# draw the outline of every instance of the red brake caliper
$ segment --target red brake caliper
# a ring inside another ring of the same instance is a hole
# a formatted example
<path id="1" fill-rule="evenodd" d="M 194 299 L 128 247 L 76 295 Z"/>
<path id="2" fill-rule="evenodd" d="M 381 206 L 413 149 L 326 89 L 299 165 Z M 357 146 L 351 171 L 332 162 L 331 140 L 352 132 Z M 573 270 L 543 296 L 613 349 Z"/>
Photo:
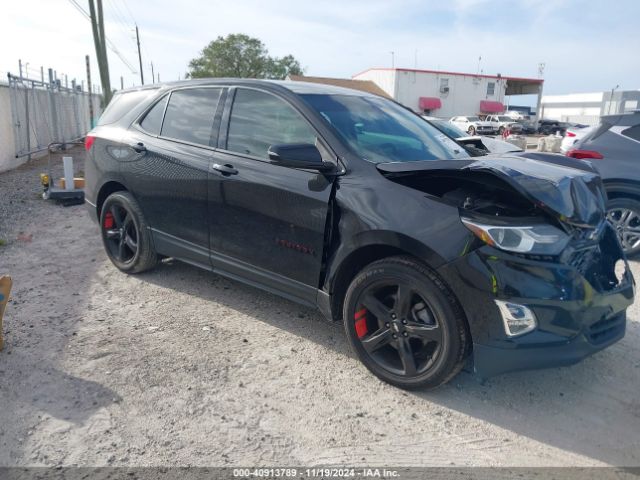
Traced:
<path id="1" fill-rule="evenodd" d="M 356 332 L 359 338 L 363 338 L 367 333 L 367 329 L 366 316 L 367 310 L 364 308 L 355 313 L 355 326 Z"/>
<path id="2" fill-rule="evenodd" d="M 108 211 L 105 215 L 104 222 L 104 228 L 108 229 L 113 228 L 114 224 L 114 218 L 112 213 Z"/>

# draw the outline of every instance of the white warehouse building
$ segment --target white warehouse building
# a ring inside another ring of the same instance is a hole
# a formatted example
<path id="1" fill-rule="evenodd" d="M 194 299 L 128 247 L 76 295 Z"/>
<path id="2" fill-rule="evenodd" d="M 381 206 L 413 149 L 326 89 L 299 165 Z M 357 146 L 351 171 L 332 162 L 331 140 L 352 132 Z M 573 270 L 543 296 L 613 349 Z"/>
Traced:
<path id="1" fill-rule="evenodd" d="M 542 97 L 542 118 L 593 125 L 597 124 L 601 115 L 626 113 L 640 108 L 640 90 L 569 94 L 561 95 L 546 95 Z"/>
<path id="2" fill-rule="evenodd" d="M 506 110 L 505 97 L 513 95 L 538 95 L 537 104 L 539 108 L 542 92 L 543 80 L 495 75 L 475 74 L 441 71 L 398 68 L 372 68 L 352 76 L 356 80 L 371 80 L 395 100 L 417 112 L 445 118 L 460 115 L 469 115 L 501 113 Z"/>

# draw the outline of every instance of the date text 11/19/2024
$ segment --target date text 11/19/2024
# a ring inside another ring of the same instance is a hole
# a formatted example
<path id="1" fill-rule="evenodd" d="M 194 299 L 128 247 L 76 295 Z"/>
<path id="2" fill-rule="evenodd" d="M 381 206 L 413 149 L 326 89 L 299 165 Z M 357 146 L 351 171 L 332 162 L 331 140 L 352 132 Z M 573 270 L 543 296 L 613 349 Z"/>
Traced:
<path id="1" fill-rule="evenodd" d="M 339 478 L 400 478 L 400 474 L 397 470 L 382 468 L 325 468 L 317 467 L 315 468 L 242 468 L 233 469 L 233 477 L 236 478 Z"/>

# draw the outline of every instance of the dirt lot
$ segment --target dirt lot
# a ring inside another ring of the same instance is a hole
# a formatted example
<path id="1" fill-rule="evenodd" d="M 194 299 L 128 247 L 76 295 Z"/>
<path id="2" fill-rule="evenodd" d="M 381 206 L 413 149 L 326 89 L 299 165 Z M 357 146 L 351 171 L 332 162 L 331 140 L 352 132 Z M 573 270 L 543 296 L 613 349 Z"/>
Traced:
<path id="1" fill-rule="evenodd" d="M 38 175 L 42 161 L 0 175 L 0 240 L 0 272 L 14 276 L 14 292 L 5 317 L 6 347 L 0 354 L 0 465 L 315 465 L 319 464 L 386 465 L 550 465 L 640 465 L 640 313 L 636 304 L 631 310 L 627 336 L 616 345 L 573 367 L 500 376 L 482 385 L 464 371 L 448 385 L 434 392 L 407 393 L 382 383 L 368 373 L 350 353 L 341 328 L 327 325 L 318 313 L 266 293 L 177 262 L 167 262 L 151 273 L 135 276 L 120 274 L 106 259 L 97 230 L 83 206 L 65 208 L 39 199 Z M 640 265 L 634 264 L 635 277 L 640 278 Z"/>

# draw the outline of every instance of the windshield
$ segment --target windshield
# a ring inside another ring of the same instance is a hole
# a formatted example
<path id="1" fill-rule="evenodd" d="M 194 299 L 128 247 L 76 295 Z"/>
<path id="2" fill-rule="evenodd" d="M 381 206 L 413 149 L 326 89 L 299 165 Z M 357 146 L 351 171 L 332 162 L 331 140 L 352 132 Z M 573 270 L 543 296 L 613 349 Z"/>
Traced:
<path id="1" fill-rule="evenodd" d="M 428 121 L 434 126 L 448 135 L 453 138 L 459 138 L 467 136 L 467 134 L 457 127 L 448 121 L 432 119 Z"/>
<path id="2" fill-rule="evenodd" d="M 479 117 L 475 116 L 470 116 L 472 117 L 467 117 L 468 121 L 471 122 L 475 122 L 480 121 Z"/>
<path id="3" fill-rule="evenodd" d="M 351 148 L 364 159 L 375 163 L 468 158 L 466 151 L 451 139 L 420 117 L 387 99 L 367 96 L 305 94 L 300 96 L 325 119 Z"/>

